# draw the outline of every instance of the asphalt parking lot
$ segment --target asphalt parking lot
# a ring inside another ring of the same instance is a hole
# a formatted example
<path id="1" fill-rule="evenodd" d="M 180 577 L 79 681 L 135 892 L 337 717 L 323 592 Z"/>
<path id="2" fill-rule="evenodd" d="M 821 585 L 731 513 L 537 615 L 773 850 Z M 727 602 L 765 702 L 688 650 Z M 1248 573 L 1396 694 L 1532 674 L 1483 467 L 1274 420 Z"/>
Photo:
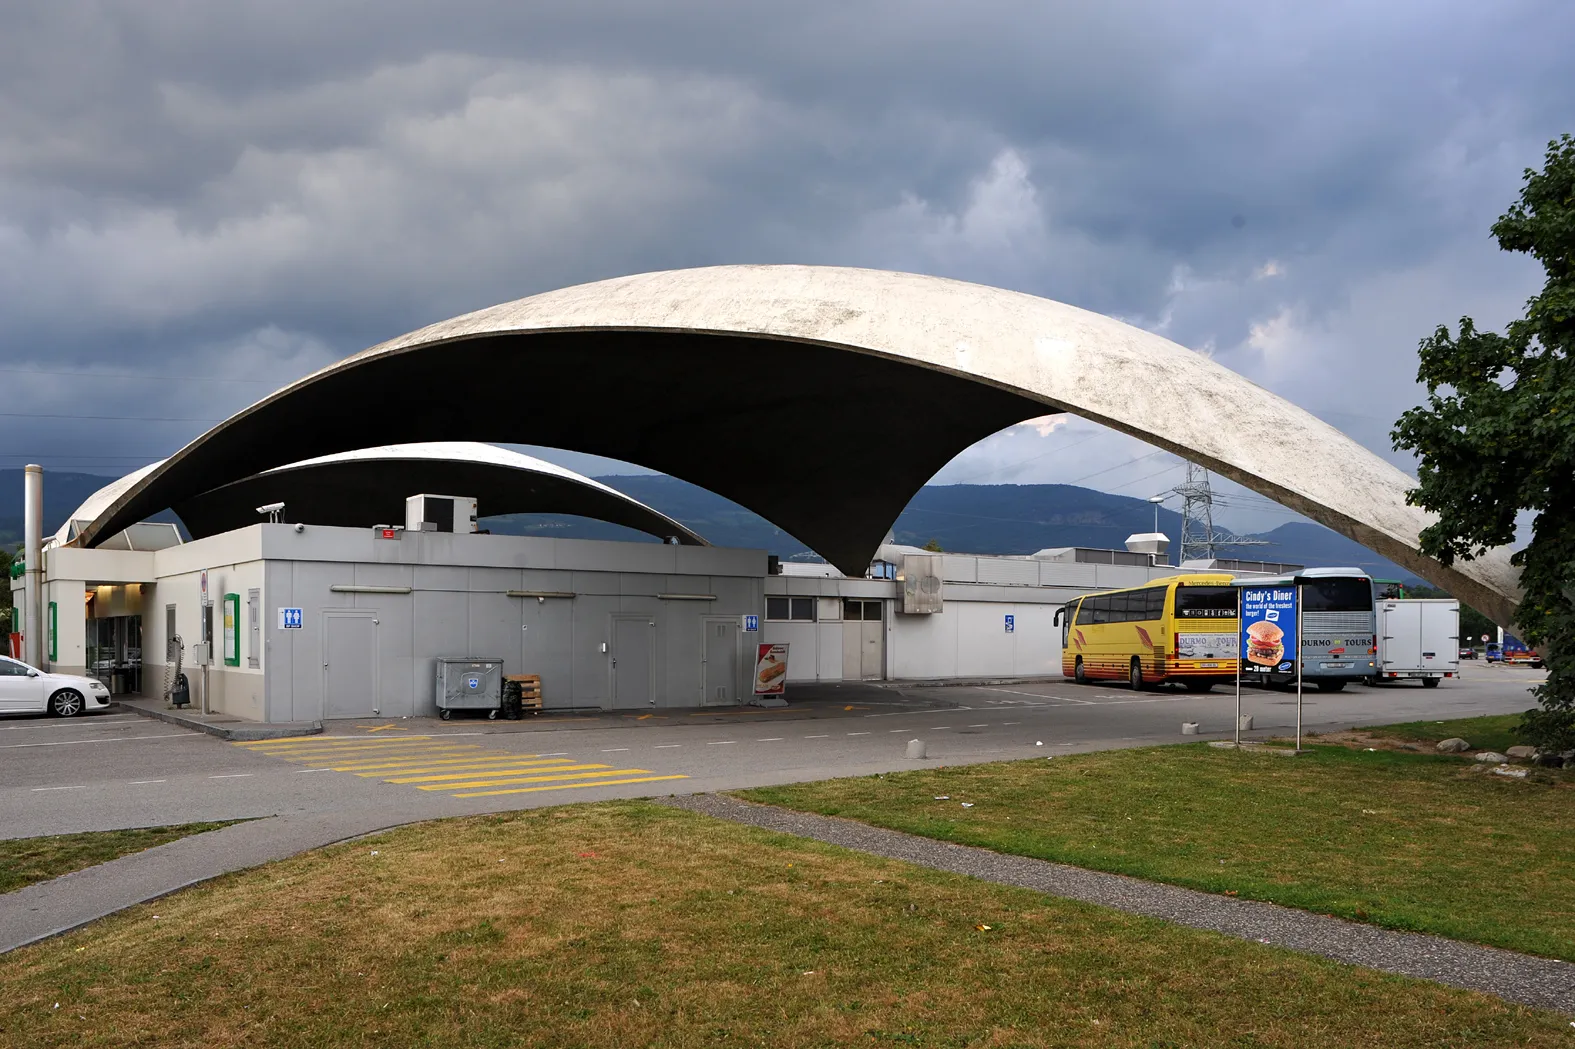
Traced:
<path id="1" fill-rule="evenodd" d="M 789 707 L 542 717 L 518 721 L 418 719 L 332 722 L 321 736 L 240 745 L 121 711 L 64 721 L 31 716 L 0 719 L 0 838 L 282 814 L 359 811 L 394 821 L 613 797 L 707 791 L 913 767 L 904 754 L 909 739 L 925 739 L 931 763 L 961 763 L 1179 741 L 1182 721 L 1198 721 L 1206 739 L 1230 735 L 1236 700 L 1226 688 L 1204 696 L 1165 690 L 1145 692 L 1054 682 L 932 687 L 854 685 L 799 690 Z M 1308 732 L 1426 718 L 1442 719 L 1525 710 L 1542 672 L 1521 668 L 1467 665 L 1462 678 L 1428 690 L 1412 684 L 1305 695 L 1302 714 Z M 1246 690 L 1242 710 L 1255 718 L 1254 737 L 1287 734 L 1295 725 L 1295 696 L 1284 692 Z"/>

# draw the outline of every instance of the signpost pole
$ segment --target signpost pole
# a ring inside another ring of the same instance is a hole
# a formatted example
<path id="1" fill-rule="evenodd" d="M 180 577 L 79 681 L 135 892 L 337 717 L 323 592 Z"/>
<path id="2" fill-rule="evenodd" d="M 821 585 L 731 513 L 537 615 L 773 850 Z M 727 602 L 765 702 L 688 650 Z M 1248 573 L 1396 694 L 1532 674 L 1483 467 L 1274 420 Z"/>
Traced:
<path id="1" fill-rule="evenodd" d="M 1301 747 L 1303 708 L 1303 669 L 1302 624 L 1303 588 L 1301 584 L 1296 583 L 1296 648 L 1295 652 L 1296 664 L 1296 691 L 1297 695 L 1296 712 L 1296 728 L 1295 749 L 1299 754 Z"/>
<path id="2" fill-rule="evenodd" d="M 1242 715 L 1242 665 L 1244 661 L 1243 645 L 1241 639 L 1242 623 L 1242 588 L 1237 587 L 1237 607 L 1238 635 L 1236 645 L 1235 718 L 1234 743 L 1239 750 L 1240 743 L 1240 730 Z"/>

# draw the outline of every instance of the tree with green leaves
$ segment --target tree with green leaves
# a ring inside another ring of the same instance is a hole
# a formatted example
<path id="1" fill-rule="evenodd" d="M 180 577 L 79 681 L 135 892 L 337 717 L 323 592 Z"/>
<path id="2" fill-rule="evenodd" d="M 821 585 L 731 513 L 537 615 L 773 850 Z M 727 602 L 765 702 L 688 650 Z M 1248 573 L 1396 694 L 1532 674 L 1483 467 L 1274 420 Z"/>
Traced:
<path id="1" fill-rule="evenodd" d="M 1503 334 L 1478 331 L 1470 318 L 1461 318 L 1458 334 L 1442 326 L 1420 344 L 1419 380 L 1428 388 L 1427 404 L 1404 413 L 1392 434 L 1396 449 L 1410 449 L 1419 455 L 1419 485 L 1408 495 L 1411 502 L 1439 514 L 1439 520 L 1421 533 L 1422 551 L 1447 564 L 1514 541 L 1517 514 L 1534 512 L 1531 543 L 1513 555 L 1525 594 L 1515 613 L 1519 636 L 1542 652 L 1550 676 L 1537 690 L 1538 707 L 1525 713 L 1518 729 L 1523 738 L 1548 751 L 1575 748 L 1575 138 L 1565 135 L 1549 144 L 1542 171 L 1526 169 L 1521 197 L 1491 228 L 1502 250 L 1529 254 L 1544 266 L 1545 284 Z"/>

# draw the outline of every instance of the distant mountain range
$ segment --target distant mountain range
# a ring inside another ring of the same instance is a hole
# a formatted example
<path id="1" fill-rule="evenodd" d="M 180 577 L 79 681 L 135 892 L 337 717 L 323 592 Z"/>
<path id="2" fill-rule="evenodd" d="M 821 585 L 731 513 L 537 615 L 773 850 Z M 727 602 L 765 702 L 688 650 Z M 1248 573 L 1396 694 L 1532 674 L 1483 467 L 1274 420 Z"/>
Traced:
<path id="1" fill-rule="evenodd" d="M 951 485 L 923 487 L 892 527 L 894 541 L 919 547 L 934 539 L 944 550 L 986 554 L 1028 554 L 1044 548 L 1075 546 L 1122 549 L 1128 535 L 1153 529 L 1153 507 L 1147 501 L 1068 485 Z M 813 559 L 813 553 L 797 539 L 735 503 L 681 480 L 661 475 L 615 475 L 597 479 L 673 517 L 718 545 L 765 549 L 785 559 Z M 1354 565 L 1382 578 L 1413 580 L 1414 575 L 1321 525 L 1295 521 L 1256 536 L 1271 545 L 1221 550 L 1222 555 L 1316 566 Z M 482 524 L 498 534 L 648 541 L 649 536 L 615 525 L 564 515 L 518 514 L 484 519 Z M 45 483 L 45 532 L 52 534 L 73 510 L 110 479 L 97 475 L 48 471 Z M 22 539 L 22 470 L 0 470 L 0 542 L 12 548 Z M 1180 514 L 1161 508 L 1159 529 L 1174 538 L 1180 534 Z"/>

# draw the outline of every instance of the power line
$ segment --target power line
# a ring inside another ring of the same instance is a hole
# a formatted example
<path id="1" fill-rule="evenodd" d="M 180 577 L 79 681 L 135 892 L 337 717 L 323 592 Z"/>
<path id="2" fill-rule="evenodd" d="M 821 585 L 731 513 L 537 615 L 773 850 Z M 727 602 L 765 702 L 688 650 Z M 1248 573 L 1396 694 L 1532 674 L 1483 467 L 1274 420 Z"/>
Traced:
<path id="1" fill-rule="evenodd" d="M 9 418 L 54 419 L 66 419 L 86 421 L 116 421 L 206 423 L 216 423 L 224 420 L 213 418 L 142 417 L 69 414 L 63 413 L 0 413 L 0 417 Z"/>
<path id="2" fill-rule="evenodd" d="M 166 381 L 192 381 L 261 384 L 268 384 L 274 381 L 266 379 L 189 375 L 163 375 L 147 373 L 107 373 L 89 370 L 36 369 L 28 368 L 2 367 L 0 371 L 4 373 L 67 376 L 114 379 L 144 379 Z"/>

